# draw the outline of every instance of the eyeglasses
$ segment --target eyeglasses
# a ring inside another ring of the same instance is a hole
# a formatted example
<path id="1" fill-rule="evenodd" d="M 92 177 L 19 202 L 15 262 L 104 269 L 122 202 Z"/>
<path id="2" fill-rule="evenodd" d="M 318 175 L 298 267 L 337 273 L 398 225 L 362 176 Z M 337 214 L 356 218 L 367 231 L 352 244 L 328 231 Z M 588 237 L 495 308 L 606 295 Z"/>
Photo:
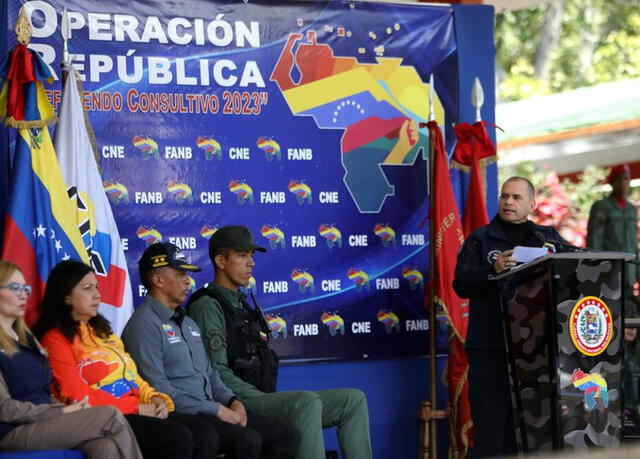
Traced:
<path id="1" fill-rule="evenodd" d="M 8 284 L 0 286 L 0 289 L 5 288 L 10 290 L 17 296 L 23 294 L 28 297 L 32 294 L 32 286 L 24 284 L 20 284 L 16 282 L 13 282 Z"/>

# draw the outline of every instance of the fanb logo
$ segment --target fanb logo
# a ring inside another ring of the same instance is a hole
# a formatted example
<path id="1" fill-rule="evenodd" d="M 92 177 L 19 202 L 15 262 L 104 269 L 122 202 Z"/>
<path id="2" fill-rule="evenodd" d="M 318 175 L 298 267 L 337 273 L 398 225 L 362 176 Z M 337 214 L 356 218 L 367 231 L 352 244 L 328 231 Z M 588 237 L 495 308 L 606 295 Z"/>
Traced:
<path id="1" fill-rule="evenodd" d="M 271 138 L 259 137 L 256 142 L 257 146 L 263 151 L 264 151 L 267 161 L 271 161 L 275 158 L 277 161 L 281 161 L 281 147 L 276 141 Z"/>
<path id="2" fill-rule="evenodd" d="M 214 157 L 218 160 L 221 160 L 222 156 L 222 152 L 220 144 L 215 139 L 211 137 L 199 136 L 196 140 L 196 145 L 204 151 L 206 160 L 211 161 Z"/>
<path id="3" fill-rule="evenodd" d="M 571 313 L 570 320 L 570 333 L 572 341 L 578 351 L 587 356 L 596 356 L 603 352 L 612 340 L 612 322 L 610 310 L 606 304 L 600 298 L 589 296 L 581 299 L 574 307 Z"/>
<path id="4" fill-rule="evenodd" d="M 171 180 L 168 184 L 167 188 L 178 204 L 181 205 L 186 202 L 193 205 L 193 197 L 191 188 L 187 184 Z"/>
<path id="5" fill-rule="evenodd" d="M 105 180 L 103 183 L 104 188 L 109 200 L 112 204 L 117 205 L 122 202 L 125 204 L 129 204 L 129 196 L 127 188 L 123 185 L 117 182 L 113 181 Z"/>
<path id="6" fill-rule="evenodd" d="M 587 412 L 591 411 L 597 407 L 599 401 L 601 401 L 603 408 L 607 408 L 609 404 L 608 389 L 607 381 L 597 372 L 591 373 L 586 373 L 579 368 L 574 370 L 571 379 L 574 386 L 580 390 L 584 391 L 584 404 Z"/>
<path id="7" fill-rule="evenodd" d="M 393 311 L 389 310 L 378 310 L 377 317 L 378 321 L 384 324 L 386 334 L 391 334 L 394 330 L 396 333 L 400 333 L 400 329 L 399 318 Z"/>
<path id="8" fill-rule="evenodd" d="M 276 339 L 279 337 L 287 338 L 287 326 L 286 322 L 280 315 L 276 314 L 266 314 L 265 317 L 269 326 L 271 333 L 272 338 Z"/>
<path id="9" fill-rule="evenodd" d="M 334 225 L 325 224 L 321 224 L 319 228 L 319 232 L 321 236 L 325 238 L 327 243 L 328 248 L 331 249 L 335 246 L 342 248 L 342 236 L 340 230 Z"/>
<path id="10" fill-rule="evenodd" d="M 327 326 L 329 330 L 330 336 L 336 336 L 338 333 L 343 336 L 345 335 L 345 329 L 344 320 L 335 312 L 330 312 L 324 311 L 321 317 L 321 321 Z"/>
<path id="11" fill-rule="evenodd" d="M 142 151 L 143 159 L 148 160 L 152 157 L 159 160 L 159 151 L 158 144 L 153 139 L 149 137 L 145 137 L 136 135 L 132 138 L 132 142 L 134 146 Z"/>
<path id="12" fill-rule="evenodd" d="M 381 223 L 375 225 L 374 232 L 376 236 L 380 237 L 383 247 L 386 247 L 391 245 L 395 247 L 396 245 L 396 234 L 394 230 L 390 226 L 386 224 L 379 224 Z"/>
<path id="13" fill-rule="evenodd" d="M 421 272 L 417 268 L 409 267 L 403 267 L 402 274 L 403 278 L 409 281 L 410 289 L 414 290 L 418 287 L 421 291 L 424 286 L 424 278 Z"/>
<path id="14" fill-rule="evenodd" d="M 247 285 L 243 287 L 240 287 L 243 292 L 247 293 L 251 292 L 255 295 L 257 291 L 256 282 L 254 276 L 250 276 L 249 280 Z"/>
<path id="15" fill-rule="evenodd" d="M 279 229 L 276 225 L 272 225 L 264 224 L 261 229 L 261 234 L 269 240 L 269 244 L 270 248 L 274 249 L 279 246 L 284 249 L 285 247 L 285 236 L 282 230 Z"/>
<path id="16" fill-rule="evenodd" d="M 241 205 L 243 205 L 247 202 L 252 205 L 254 203 L 253 190 L 248 184 L 243 181 L 239 180 L 232 180 L 228 186 L 229 191 L 230 191 L 236 195 L 237 202 Z"/>
<path id="17" fill-rule="evenodd" d="M 141 239 L 145 241 L 147 247 L 157 242 L 162 242 L 162 235 L 158 231 L 153 228 L 149 228 L 145 226 L 141 226 L 137 229 L 136 233 L 139 239 Z"/>
<path id="18" fill-rule="evenodd" d="M 310 205 L 313 199 L 313 194 L 311 188 L 303 181 L 295 180 L 291 180 L 288 185 L 288 190 L 292 193 L 296 195 L 296 202 L 300 205 L 304 204 L 305 201 Z"/>
<path id="19" fill-rule="evenodd" d="M 347 277 L 354 282 L 356 290 L 359 291 L 363 290 L 370 291 L 370 285 L 369 283 L 370 279 L 368 275 L 364 270 L 355 268 L 350 268 L 347 273 Z"/>
<path id="20" fill-rule="evenodd" d="M 304 269 L 294 269 L 291 274 L 291 279 L 298 284 L 300 293 L 306 293 L 307 291 L 314 292 L 314 280 L 313 276 Z"/>
<path id="21" fill-rule="evenodd" d="M 215 226 L 211 226 L 204 224 L 200 230 L 200 235 L 206 239 L 210 239 L 212 235 L 216 232 L 218 228 Z"/>

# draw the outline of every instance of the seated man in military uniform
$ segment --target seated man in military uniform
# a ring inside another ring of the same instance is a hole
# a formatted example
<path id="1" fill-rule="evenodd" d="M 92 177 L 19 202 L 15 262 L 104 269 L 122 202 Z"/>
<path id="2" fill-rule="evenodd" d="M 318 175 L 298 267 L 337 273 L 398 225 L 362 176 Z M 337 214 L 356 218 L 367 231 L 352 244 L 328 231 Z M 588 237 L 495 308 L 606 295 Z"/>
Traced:
<path id="1" fill-rule="evenodd" d="M 156 243 L 146 249 L 139 262 L 140 278 L 148 292 L 142 304 L 137 308 L 124 329 L 122 337 L 128 352 L 132 355 L 142 376 L 158 390 L 170 396 L 174 403 L 176 412 L 171 414 L 193 430 L 196 443 L 195 457 L 205 457 L 209 451 L 218 451 L 235 458 L 276 459 L 292 458 L 297 452 L 299 434 L 291 422 L 278 422 L 272 417 L 251 412 L 223 382 L 215 368 L 211 365 L 202 343 L 202 334 L 193 320 L 186 316 L 182 305 L 189 293 L 190 279 L 188 272 L 198 272 L 200 268 L 187 262 L 184 254 L 172 243 Z"/>
<path id="2" fill-rule="evenodd" d="M 255 251 L 266 252 L 265 248 L 255 245 L 250 231 L 245 226 L 227 226 L 217 230 L 209 241 L 209 253 L 215 272 L 215 279 L 209 286 L 195 292 L 189 301 L 188 312 L 201 329 L 206 350 L 211 363 L 219 372 L 223 381 L 246 406 L 249 411 L 291 421 L 302 435 L 296 458 L 324 459 L 325 455 L 322 428 L 337 426 L 339 444 L 344 458 L 371 458 L 368 410 L 365 394 L 355 389 L 337 389 L 317 391 L 301 391 L 275 392 L 278 362 L 276 354 L 268 347 L 269 328 L 260 309 L 254 304 L 253 308 L 246 301 L 247 296 L 239 289 L 248 285 L 254 264 L 253 255 Z"/>

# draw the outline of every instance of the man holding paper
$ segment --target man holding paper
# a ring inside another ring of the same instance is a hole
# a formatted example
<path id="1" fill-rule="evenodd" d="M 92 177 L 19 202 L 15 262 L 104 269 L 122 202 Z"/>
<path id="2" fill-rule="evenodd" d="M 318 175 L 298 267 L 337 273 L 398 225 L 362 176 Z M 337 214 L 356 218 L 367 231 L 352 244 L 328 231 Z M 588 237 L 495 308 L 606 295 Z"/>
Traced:
<path id="1" fill-rule="evenodd" d="M 515 431 L 512 412 L 505 346 L 503 332 L 498 281 L 492 280 L 492 276 L 514 267 L 520 261 L 514 255 L 514 246 L 539 247 L 555 242 L 564 245 L 563 239 L 553 228 L 535 224 L 527 218 L 535 207 L 535 188 L 528 179 L 521 177 L 511 177 L 503 183 L 499 200 L 499 212 L 489 224 L 479 228 L 468 237 L 458 256 L 453 288 L 459 296 L 470 300 L 469 323 L 465 346 L 468 352 L 469 362 L 468 382 L 472 418 L 474 423 L 474 444 L 469 457 L 505 456 L 516 453 Z"/>

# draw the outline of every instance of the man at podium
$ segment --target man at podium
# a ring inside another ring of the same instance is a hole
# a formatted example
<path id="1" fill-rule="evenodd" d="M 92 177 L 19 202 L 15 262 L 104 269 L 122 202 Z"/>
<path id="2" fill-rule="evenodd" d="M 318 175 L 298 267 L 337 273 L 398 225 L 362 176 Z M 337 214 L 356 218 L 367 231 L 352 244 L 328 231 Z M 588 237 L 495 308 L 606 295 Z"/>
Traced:
<path id="1" fill-rule="evenodd" d="M 499 212 L 489 224 L 479 228 L 469 236 L 459 253 L 453 286 L 459 296 L 470 300 L 469 324 L 466 342 L 469 360 L 469 371 L 468 376 L 471 413 L 474 424 L 474 444 L 469 457 L 484 457 L 509 455 L 517 452 L 504 339 L 498 282 L 490 277 L 515 266 L 518 262 L 513 256 L 513 247 L 518 246 L 538 247 L 551 244 L 568 245 L 552 227 L 538 225 L 528 219 L 529 214 L 535 209 L 535 188 L 527 178 L 514 176 L 503 182 L 499 199 Z"/>

